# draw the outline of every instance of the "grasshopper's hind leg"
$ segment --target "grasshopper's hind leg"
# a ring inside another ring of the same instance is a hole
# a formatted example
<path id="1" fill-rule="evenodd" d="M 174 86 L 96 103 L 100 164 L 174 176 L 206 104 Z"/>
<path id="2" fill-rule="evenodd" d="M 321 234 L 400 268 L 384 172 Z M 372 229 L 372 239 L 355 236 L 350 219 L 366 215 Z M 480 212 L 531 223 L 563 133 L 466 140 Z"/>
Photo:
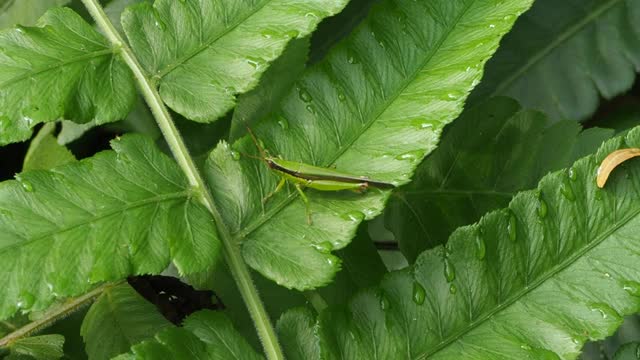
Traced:
<path id="1" fill-rule="evenodd" d="M 309 201 L 303 190 L 303 186 L 299 183 L 296 183 L 295 186 L 296 189 L 300 195 L 301 198 L 304 203 L 306 211 L 307 219 L 307 223 L 312 226 L 312 221 L 310 205 Z"/>

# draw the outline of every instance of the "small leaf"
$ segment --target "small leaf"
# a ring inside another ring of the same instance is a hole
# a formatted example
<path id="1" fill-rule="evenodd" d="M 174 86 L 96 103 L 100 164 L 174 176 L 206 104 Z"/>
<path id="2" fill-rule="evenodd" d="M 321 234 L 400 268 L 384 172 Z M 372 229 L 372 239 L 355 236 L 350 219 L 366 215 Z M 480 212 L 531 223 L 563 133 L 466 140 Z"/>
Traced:
<path id="1" fill-rule="evenodd" d="M 64 354 L 63 350 L 64 340 L 65 342 L 64 336 L 52 334 L 50 335 L 43 335 L 30 337 L 19 339 L 11 343 L 10 348 L 12 355 L 22 355 L 29 356 L 37 360 L 53 360 L 61 358 Z"/>
<path id="2" fill-rule="evenodd" d="M 39 27 L 20 27 L 0 32 L 0 144 L 25 140 L 31 136 L 31 128 L 40 122 L 49 122 L 63 118 L 82 123 L 94 120 L 98 124 L 114 121 L 125 117 L 133 104 L 135 97 L 135 89 L 130 70 L 113 52 L 107 41 L 78 15 L 69 9 L 57 8 L 49 11 L 38 22 Z"/>
<path id="3" fill-rule="evenodd" d="M 34 170 L 40 169 L 44 170 L 53 168 L 57 166 L 76 161 L 75 157 L 65 146 L 58 144 L 57 140 L 52 134 L 55 129 L 55 124 L 49 123 L 44 125 L 32 141 L 25 156 L 23 166 L 23 171 Z"/>
<path id="4" fill-rule="evenodd" d="M 640 71 L 640 2 L 633 0 L 591 0 L 571 1 L 537 0 L 531 9 L 516 24 L 512 32 L 506 35 L 500 50 L 487 65 L 487 80 L 480 85 L 470 101 L 482 101 L 491 96 L 503 95 L 513 97 L 526 107 L 543 111 L 552 120 L 585 120 L 596 110 L 602 97 L 609 99 L 630 89 L 636 78 L 636 72 Z"/>
<path id="5" fill-rule="evenodd" d="M 122 356 L 117 359 L 155 359 L 159 358 L 178 359 L 213 359 L 246 360 L 263 359 L 255 351 L 237 332 L 229 320 L 221 313 L 207 310 L 203 310 L 192 315 L 184 321 L 184 328 L 173 328 L 163 331 L 156 335 L 156 339 L 135 346 L 131 349 L 135 356 Z"/>
<path id="6" fill-rule="evenodd" d="M 200 122 L 211 122 L 219 118 L 234 106 L 236 95 L 248 91 L 257 85 L 259 77 L 282 52 L 289 40 L 306 36 L 313 31 L 321 19 L 339 12 L 347 0 L 188 0 L 157 0 L 152 4 L 146 2 L 127 8 L 122 17 L 122 23 L 133 50 L 150 77 L 159 84 L 160 93 L 164 101 L 174 110 L 187 118 Z"/>
<path id="7" fill-rule="evenodd" d="M 4 182 L 0 188 L 0 263 L 4 264 L 0 272 L 0 318 L 6 318 L 18 310 L 31 311 L 43 309 L 57 298 L 72 296 L 85 292 L 96 282 L 120 279 L 132 274 L 159 273 L 172 261 L 181 273 L 203 271 L 215 263 L 220 248 L 215 227 L 206 208 L 198 202 L 185 177 L 174 162 L 159 151 L 149 139 L 139 136 L 128 136 L 112 141 L 113 151 L 102 152 L 91 158 L 46 171 L 32 171 L 18 175 L 17 180 Z"/>
<path id="8" fill-rule="evenodd" d="M 119 354 L 127 352 L 134 345 L 152 337 L 158 332 L 167 327 L 172 327 L 171 323 L 162 316 L 153 305 L 148 302 L 127 284 L 122 284 L 104 291 L 91 307 L 86 315 L 82 324 L 81 333 L 86 344 L 86 350 L 89 356 L 93 360 L 110 359 Z"/>

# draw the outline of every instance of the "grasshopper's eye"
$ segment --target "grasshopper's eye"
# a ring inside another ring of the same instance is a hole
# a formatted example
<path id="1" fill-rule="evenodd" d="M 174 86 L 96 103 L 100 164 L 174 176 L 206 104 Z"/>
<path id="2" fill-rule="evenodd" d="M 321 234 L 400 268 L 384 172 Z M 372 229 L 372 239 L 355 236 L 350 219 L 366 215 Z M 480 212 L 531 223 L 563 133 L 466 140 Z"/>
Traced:
<path id="1" fill-rule="evenodd" d="M 602 162 L 600 166 L 597 171 L 597 176 L 596 183 L 599 188 L 603 188 L 606 183 L 608 178 L 611 173 L 617 166 L 626 161 L 634 157 L 640 156 L 640 149 L 636 148 L 631 148 L 627 149 L 623 149 L 615 151 L 609 154 Z"/>

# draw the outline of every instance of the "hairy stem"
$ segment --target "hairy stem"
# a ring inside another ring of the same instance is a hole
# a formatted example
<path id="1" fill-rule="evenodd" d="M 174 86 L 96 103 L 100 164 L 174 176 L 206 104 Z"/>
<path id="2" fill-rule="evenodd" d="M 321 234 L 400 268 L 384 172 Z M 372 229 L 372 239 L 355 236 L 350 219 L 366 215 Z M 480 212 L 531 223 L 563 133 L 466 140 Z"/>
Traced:
<path id="1" fill-rule="evenodd" d="M 151 110 L 159 127 L 177 162 L 187 177 L 191 185 L 198 190 L 201 202 L 207 207 L 215 221 L 219 237 L 223 243 L 225 259 L 248 309 L 257 331 L 268 359 L 284 359 L 284 357 L 271 322 L 253 282 L 248 268 L 242 258 L 239 246 L 235 243 L 216 206 L 213 198 L 195 164 L 182 138 L 160 96 L 155 86 L 145 74 L 142 67 L 131 50 L 109 20 L 97 0 L 81 0 L 91 15 L 109 40 L 118 51 L 133 73 L 137 81 L 142 94 Z"/>
<path id="2" fill-rule="evenodd" d="M 107 289 L 121 283 L 106 283 L 79 297 L 68 299 L 63 303 L 55 306 L 48 310 L 36 320 L 16 330 L 4 337 L 0 339 L 0 348 L 9 346 L 13 342 L 21 338 L 26 337 L 38 332 L 56 322 L 66 317 L 84 307 L 88 305 L 103 292 Z"/>

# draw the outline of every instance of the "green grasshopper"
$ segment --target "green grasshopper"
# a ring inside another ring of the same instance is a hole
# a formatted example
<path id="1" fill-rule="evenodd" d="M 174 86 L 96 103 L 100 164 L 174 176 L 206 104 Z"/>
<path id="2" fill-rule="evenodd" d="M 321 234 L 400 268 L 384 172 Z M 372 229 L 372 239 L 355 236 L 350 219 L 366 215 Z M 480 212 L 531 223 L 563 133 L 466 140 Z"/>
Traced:
<path id="1" fill-rule="evenodd" d="M 385 182 L 372 180 L 365 176 L 358 176 L 341 172 L 331 168 L 327 168 L 310 165 L 304 163 L 286 160 L 276 157 L 271 156 L 268 151 L 261 146 L 258 140 L 249 127 L 247 129 L 261 156 L 259 159 L 265 162 L 267 166 L 281 176 L 276 188 L 263 199 L 263 204 L 275 194 L 282 189 L 287 181 L 293 183 L 295 187 L 306 207 L 307 219 L 308 223 L 312 224 L 309 201 L 302 188 L 310 188 L 322 191 L 335 191 L 348 190 L 360 193 L 366 192 L 369 187 L 373 187 L 381 189 L 390 189 L 395 188 L 395 185 Z"/>

